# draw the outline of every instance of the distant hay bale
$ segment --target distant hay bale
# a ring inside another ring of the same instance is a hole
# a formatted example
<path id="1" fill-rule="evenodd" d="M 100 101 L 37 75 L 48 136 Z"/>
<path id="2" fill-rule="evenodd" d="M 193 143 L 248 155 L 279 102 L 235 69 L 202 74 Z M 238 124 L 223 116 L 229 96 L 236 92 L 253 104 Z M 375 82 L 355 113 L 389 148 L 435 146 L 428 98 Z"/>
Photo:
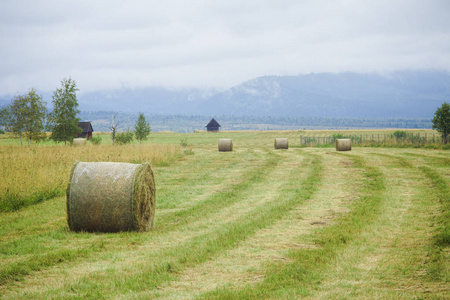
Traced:
<path id="1" fill-rule="evenodd" d="M 351 149 L 351 140 L 349 139 L 336 139 L 335 144 L 337 152 L 338 151 L 350 151 Z"/>
<path id="2" fill-rule="evenodd" d="M 275 138 L 274 145 L 275 149 L 288 149 L 288 139 L 286 138 Z"/>
<path id="3" fill-rule="evenodd" d="M 86 139 L 84 138 L 74 138 L 73 142 L 73 146 L 81 146 L 86 145 Z"/>
<path id="4" fill-rule="evenodd" d="M 231 139 L 219 139 L 218 148 L 219 151 L 222 152 L 228 151 L 232 151 L 233 146 L 232 141 Z"/>
<path id="5" fill-rule="evenodd" d="M 149 163 L 139 164 L 104 162 L 78 162 L 73 165 L 66 193 L 67 219 L 70 230 L 77 231 L 86 231 L 113 232 L 134 230 L 139 231 L 148 231 L 153 224 L 155 213 L 155 205 L 156 201 L 154 176 Z"/>

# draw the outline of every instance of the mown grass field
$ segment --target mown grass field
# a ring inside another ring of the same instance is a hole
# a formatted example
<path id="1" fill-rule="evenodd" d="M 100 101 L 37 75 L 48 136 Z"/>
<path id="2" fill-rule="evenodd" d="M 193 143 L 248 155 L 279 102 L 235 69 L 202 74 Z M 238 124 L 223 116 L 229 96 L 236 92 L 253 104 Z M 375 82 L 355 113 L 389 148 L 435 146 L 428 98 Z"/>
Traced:
<path id="1" fill-rule="evenodd" d="M 299 148 L 298 131 L 280 132 L 235 132 L 178 134 L 174 133 L 152 133 L 149 141 L 141 145 L 68 147 L 47 145 L 28 147 L 15 146 L 6 140 L 0 147 L 2 178 L 15 178 L 6 186 L 15 186 L 15 192 L 28 199 L 39 192 L 40 185 L 62 190 L 67 183 L 68 169 L 75 160 L 140 162 L 146 160 L 152 162 L 157 186 L 157 206 L 154 229 L 150 232 L 96 233 L 76 233 L 68 231 L 64 195 L 29 203 L 11 211 L 0 212 L 0 297 L 6 299 L 91 298 L 144 299 L 155 298 L 170 299 L 189 298 L 212 299 L 343 299 L 354 298 L 377 299 L 446 298 L 450 293 L 449 275 L 450 197 L 450 156 L 448 150 L 355 147 L 349 152 L 337 152 L 332 148 Z M 234 152 L 217 152 L 218 138 L 233 138 Z M 274 150 L 273 142 L 274 137 L 288 137 L 291 147 L 287 150 Z M 180 146 L 181 139 L 189 146 Z M 41 177 L 52 177 L 48 182 Z"/>

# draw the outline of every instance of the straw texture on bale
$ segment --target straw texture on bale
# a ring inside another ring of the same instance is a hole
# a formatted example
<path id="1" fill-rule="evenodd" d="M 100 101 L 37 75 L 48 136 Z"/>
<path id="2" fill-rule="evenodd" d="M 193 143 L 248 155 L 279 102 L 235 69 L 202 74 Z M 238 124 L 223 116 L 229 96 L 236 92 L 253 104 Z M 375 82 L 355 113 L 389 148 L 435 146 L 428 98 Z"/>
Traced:
<path id="1" fill-rule="evenodd" d="M 286 138 L 275 138 L 274 145 L 275 149 L 288 149 L 288 139 Z"/>
<path id="2" fill-rule="evenodd" d="M 74 138 L 73 142 L 73 146 L 81 146 L 86 145 L 86 139 L 84 138 Z"/>
<path id="3" fill-rule="evenodd" d="M 351 140 L 349 139 L 336 139 L 335 144 L 337 152 L 338 151 L 350 151 L 351 149 Z"/>
<path id="4" fill-rule="evenodd" d="M 138 231 L 145 231 L 150 229 L 154 222 L 156 200 L 154 175 L 149 163 L 137 164 L 105 162 L 77 162 L 72 167 L 66 193 L 67 219 L 70 230 L 77 231 L 101 232 Z"/>
<path id="5" fill-rule="evenodd" d="M 232 140 L 230 139 L 219 139 L 218 148 L 219 151 L 223 152 L 228 151 L 232 151 L 233 145 Z"/>

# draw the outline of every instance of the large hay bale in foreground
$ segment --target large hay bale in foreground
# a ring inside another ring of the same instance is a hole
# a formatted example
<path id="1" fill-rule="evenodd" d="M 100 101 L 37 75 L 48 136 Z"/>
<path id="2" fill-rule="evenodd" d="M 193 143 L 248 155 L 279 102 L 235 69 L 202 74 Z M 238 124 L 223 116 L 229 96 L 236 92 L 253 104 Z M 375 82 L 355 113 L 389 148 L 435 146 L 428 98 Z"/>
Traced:
<path id="1" fill-rule="evenodd" d="M 228 151 L 232 151 L 233 146 L 232 141 L 231 139 L 219 139 L 218 148 L 219 151 L 222 152 Z"/>
<path id="2" fill-rule="evenodd" d="M 113 232 L 133 230 L 146 231 L 153 225 L 156 201 L 154 176 L 149 163 L 139 164 L 104 162 L 78 162 L 73 165 L 66 193 L 67 201 L 67 217 L 69 228 L 75 231 L 88 231 Z"/>
<path id="3" fill-rule="evenodd" d="M 275 149 L 288 149 L 288 139 L 286 138 L 275 138 L 274 145 Z"/>
<path id="4" fill-rule="evenodd" d="M 84 138 L 74 138 L 73 141 L 73 146 L 82 146 L 86 145 L 86 139 Z"/>
<path id="5" fill-rule="evenodd" d="M 351 140 L 349 139 L 336 139 L 335 144 L 337 152 L 338 151 L 350 151 L 351 149 Z"/>

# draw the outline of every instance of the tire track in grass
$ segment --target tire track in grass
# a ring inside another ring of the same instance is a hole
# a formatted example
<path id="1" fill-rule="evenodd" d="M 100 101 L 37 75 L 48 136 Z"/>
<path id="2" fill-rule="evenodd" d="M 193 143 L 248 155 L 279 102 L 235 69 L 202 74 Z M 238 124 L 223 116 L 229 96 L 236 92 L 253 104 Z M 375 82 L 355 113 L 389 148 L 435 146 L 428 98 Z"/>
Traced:
<path id="1" fill-rule="evenodd" d="M 263 281 L 256 285 L 249 285 L 241 289 L 235 290 L 231 288 L 224 287 L 208 293 L 203 294 L 200 298 L 209 299 L 250 299 L 285 298 L 296 298 L 309 295 L 311 290 L 317 287 L 326 277 L 326 269 L 328 264 L 334 260 L 339 252 L 344 250 L 348 244 L 362 233 L 367 225 L 375 219 L 380 209 L 380 205 L 385 189 L 384 178 L 376 167 L 368 166 L 362 157 L 350 154 L 340 154 L 350 158 L 356 168 L 363 169 L 364 183 L 361 189 L 362 194 L 359 200 L 353 202 L 350 212 L 339 217 L 334 225 L 325 227 L 316 234 L 316 242 L 319 247 L 315 249 L 300 249 L 291 251 L 290 256 L 292 262 L 282 265 L 276 264 L 269 266 Z"/>
<path id="2" fill-rule="evenodd" d="M 67 255 L 67 248 L 59 249 L 60 244 L 55 251 L 47 252 L 49 248 L 41 242 L 42 235 L 34 235 L 36 236 L 23 238 L 22 241 L 15 241 L 1 245 L 2 252 L 22 256 L 16 262 L 0 267 L 0 286 L 4 284 L 9 280 L 17 280 L 36 271 L 42 270 L 57 264 L 74 260 L 75 256 Z M 236 196 L 251 186 L 243 181 L 237 184 L 232 184 L 224 191 L 212 194 L 207 200 L 197 203 L 193 206 L 181 211 L 166 215 L 158 221 L 163 224 L 160 229 L 155 225 L 155 230 L 145 236 L 145 238 L 136 239 L 132 242 L 140 244 L 149 239 L 154 239 L 154 235 L 162 234 L 168 231 L 173 231 L 181 226 L 185 226 L 188 222 L 179 222 L 182 217 L 192 221 L 207 217 L 211 212 L 202 208 L 202 203 L 206 203 L 206 206 L 213 212 L 232 203 L 232 201 L 223 201 L 232 196 Z M 85 234 L 69 233 L 62 239 L 67 241 L 78 259 L 87 258 L 97 252 L 103 252 L 107 250 L 105 244 L 109 244 L 112 249 L 115 245 L 111 245 L 116 236 L 115 234 Z M 266 160 L 260 165 L 253 166 L 243 174 L 243 178 L 250 178 L 255 181 L 259 181 L 264 176 L 265 172 L 270 171 L 271 166 L 275 166 L 280 157 L 270 154 L 270 158 Z M 89 238 L 94 235 L 96 240 L 100 240 L 103 246 L 99 248 L 91 245 L 93 243 L 84 244 L 85 235 Z M 22 250 L 21 242 L 24 244 L 34 244 L 33 254 L 26 255 L 26 249 Z M 81 236 L 80 244 L 74 243 L 69 237 L 76 239 Z M 36 240 L 30 242 L 30 238 Z M 53 256 L 56 259 L 48 259 Z M 14 248 L 21 252 L 19 254 Z M 217 207 L 213 206 L 217 203 Z"/>
<path id="3" fill-rule="evenodd" d="M 148 291 L 137 295 L 141 297 L 184 298 L 192 298 L 208 291 L 213 290 L 219 286 L 232 286 L 237 289 L 247 284 L 254 285 L 263 280 L 265 267 L 268 263 L 275 263 L 284 264 L 290 261 L 289 252 L 293 249 L 303 248 L 310 249 L 316 248 L 310 236 L 313 231 L 333 221 L 336 216 L 346 211 L 346 206 L 353 201 L 355 197 L 351 195 L 357 185 L 355 173 L 348 158 L 325 151 L 321 156 L 323 167 L 323 174 L 320 186 L 314 196 L 292 210 L 281 219 L 271 226 L 259 231 L 239 246 L 223 253 L 218 258 L 182 272 L 179 280 L 173 281 L 168 285 L 155 291 Z M 284 160 L 282 166 L 283 171 L 289 170 L 292 160 L 298 160 L 298 154 L 289 160 Z M 299 180 L 301 172 L 293 171 L 287 176 L 293 180 Z M 288 182 L 284 177 L 279 179 Z"/>
<path id="4" fill-rule="evenodd" d="M 143 289 L 153 289 L 168 281 L 176 279 L 178 272 L 209 260 L 226 250 L 236 247 L 244 240 L 259 230 L 272 224 L 294 208 L 301 202 L 309 198 L 315 190 L 320 178 L 321 167 L 320 158 L 314 156 L 310 162 L 309 173 L 300 186 L 291 184 L 283 188 L 284 197 L 276 201 L 272 201 L 266 205 L 259 206 L 246 215 L 241 216 L 235 221 L 224 224 L 214 231 L 194 238 L 176 247 L 150 255 L 139 265 L 121 269 L 120 274 L 114 270 L 94 274 L 90 274 L 74 283 L 50 292 L 50 294 L 68 295 L 75 291 L 79 296 L 86 295 L 94 289 L 98 291 L 102 297 L 107 297 L 112 295 L 125 294 L 132 297 Z M 38 297 L 49 294 L 33 294 Z M 105 282 L 100 288 L 98 282 Z"/>

